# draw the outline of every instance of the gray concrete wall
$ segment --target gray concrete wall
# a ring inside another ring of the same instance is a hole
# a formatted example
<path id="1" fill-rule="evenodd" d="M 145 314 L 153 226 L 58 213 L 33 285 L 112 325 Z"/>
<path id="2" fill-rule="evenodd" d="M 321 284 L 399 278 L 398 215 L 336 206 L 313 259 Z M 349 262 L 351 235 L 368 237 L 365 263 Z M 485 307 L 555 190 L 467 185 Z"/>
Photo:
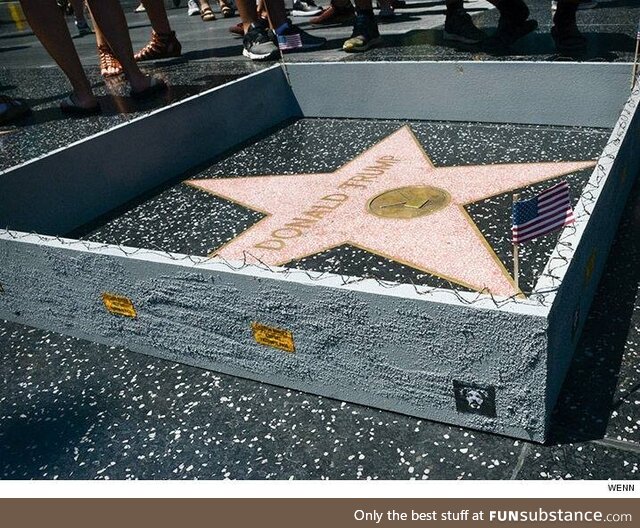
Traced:
<path id="1" fill-rule="evenodd" d="M 551 268 L 558 279 L 554 280 L 547 277 L 539 282 L 535 289 L 549 289 L 558 291 L 545 296 L 544 302 L 552 305 L 549 316 L 549 359 L 548 408 L 554 407 L 587 316 L 627 199 L 635 180 L 640 174 L 640 113 L 636 110 L 640 102 L 640 89 L 628 101 L 580 201 L 575 210 L 577 220 L 575 229 L 570 227 L 561 239 L 562 245 L 557 247 L 545 272 L 549 274 Z M 593 269 L 588 263 L 593 257 Z M 564 261 L 568 262 L 566 266 L 560 265 Z"/>
<path id="2" fill-rule="evenodd" d="M 613 127 L 629 91 L 630 66 L 626 64 L 517 62 L 381 62 L 306 64 L 287 64 L 294 93 L 305 116 L 310 117 L 410 119 L 564 125 L 596 127 Z"/>
<path id="3" fill-rule="evenodd" d="M 178 263 L 154 262 L 142 251 L 134 257 L 115 256 L 118 250 L 85 249 L 80 243 L 66 249 L 55 243 L 13 241 L 0 239 L 0 267 L 4 293 L 0 295 L 0 317 L 197 366 L 265 382 L 435 420 L 541 441 L 545 438 L 546 317 L 502 310 L 491 310 L 392 295 L 368 293 L 347 287 L 329 287 L 298 278 L 290 281 L 264 273 L 222 271 L 220 265 L 193 265 L 187 259 Z M 497 418 L 456 412 L 453 379 L 496 387 Z M 297 352 L 293 354 L 255 344 L 249 327 L 253 321 L 293 331 Z M 130 319 L 108 313 L 102 304 L 101 293 L 107 291 L 131 297 L 138 312 L 138 318 Z"/>
<path id="4" fill-rule="evenodd" d="M 10 228 L 23 231 L 62 235 L 125 203 L 275 125 L 301 112 L 279 67 L 275 67 L 187 99 L 38 159 L 0 173 L 0 228 Z"/>

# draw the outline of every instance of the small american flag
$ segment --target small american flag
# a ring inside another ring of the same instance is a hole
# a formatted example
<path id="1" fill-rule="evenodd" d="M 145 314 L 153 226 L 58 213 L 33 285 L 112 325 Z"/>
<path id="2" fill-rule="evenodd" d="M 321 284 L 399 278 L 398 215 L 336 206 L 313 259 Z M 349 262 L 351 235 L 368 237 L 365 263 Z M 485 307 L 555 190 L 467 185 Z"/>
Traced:
<path id="1" fill-rule="evenodd" d="M 303 46 L 301 39 L 301 35 L 298 33 L 288 35 L 278 35 L 278 45 L 280 50 L 284 51 L 293 49 L 302 48 Z"/>
<path id="2" fill-rule="evenodd" d="M 534 198 L 513 203 L 512 228 L 512 240 L 514 244 L 521 244 L 535 238 L 549 233 L 571 224 L 575 221 L 570 201 L 568 182 L 564 181 L 542 192 Z"/>

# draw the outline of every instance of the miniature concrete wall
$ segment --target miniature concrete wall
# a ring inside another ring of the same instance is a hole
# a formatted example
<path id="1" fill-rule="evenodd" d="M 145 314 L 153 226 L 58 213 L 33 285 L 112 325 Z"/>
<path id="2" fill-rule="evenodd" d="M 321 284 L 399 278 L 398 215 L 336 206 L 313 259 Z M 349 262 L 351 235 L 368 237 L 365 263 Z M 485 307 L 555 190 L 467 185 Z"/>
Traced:
<path id="1" fill-rule="evenodd" d="M 561 255 L 556 281 L 537 283 L 538 294 L 525 301 L 504 300 L 495 304 L 489 296 L 443 290 L 420 292 L 408 285 L 385 288 L 373 281 L 345 285 L 339 278 L 292 270 L 286 274 L 247 266 L 238 270 L 206 259 L 132 249 L 16 233 L 0 233 L 0 317 L 205 368 L 404 413 L 543 442 L 554 404 L 592 297 L 624 201 L 638 168 L 636 93 L 613 132 L 629 129 L 598 164 L 606 169 L 599 179 L 590 181 L 590 192 L 598 198 L 594 214 L 578 223 Z M 563 79 L 557 65 L 505 64 L 384 64 L 391 91 L 403 89 L 402 96 L 384 100 L 390 93 L 381 84 L 365 97 L 354 98 L 346 82 L 359 72 L 361 82 L 378 78 L 382 64 L 358 65 L 349 75 L 342 64 L 289 65 L 293 93 L 279 66 L 185 101 L 0 175 L 0 226 L 10 225 L 43 233 L 63 233 L 262 131 L 294 115 L 498 121 L 612 126 L 624 102 L 616 91 L 627 65 L 563 65 L 564 74 L 587 84 L 570 95 L 581 102 L 579 111 L 555 93 Z M 454 395 L 454 381 L 493 387 L 496 392 L 496 417 L 458 411 Z M 294 355 L 255 343 L 251 333 L 252 321 L 293 331 L 297 351 Z M 522 83 L 521 94 L 529 103 L 494 107 L 471 98 L 494 87 L 494 96 L 511 97 L 507 85 L 517 73 Z M 135 320 L 108 313 L 101 302 L 103 291 L 130 297 L 139 313 Z M 140 150 L 135 138 L 147 129 L 174 127 L 179 138 Z M 112 163 L 102 162 L 89 179 L 80 169 L 106 149 L 121 149 L 122 156 Z M 196 120 L 212 106 L 225 105 L 230 114 L 213 124 Z M 593 247 L 599 248 L 592 282 L 583 287 L 581 281 Z M 425 79 L 425 68 L 440 81 L 427 89 L 415 80 Z M 246 127 L 237 127 L 238 115 L 256 114 L 261 115 Z M 210 144 L 190 141 L 192 134 L 213 136 Z M 407 116 L 412 96 L 425 105 Z M 467 99 L 457 106 L 446 105 L 450 97 Z M 270 92 L 261 100 L 254 95 L 262 90 Z M 322 97 L 309 83 L 323 87 Z M 336 107 L 317 106 L 329 100 Z M 533 88 L 543 91 L 534 98 Z M 575 326 L 576 305 L 580 308 Z"/>
<path id="2" fill-rule="evenodd" d="M 277 124 L 301 113 L 279 66 L 213 89 L 81 141 L 40 158 L 0 173 L 0 227 L 41 233 L 62 235 L 127 202 Z"/>
<path id="3" fill-rule="evenodd" d="M 575 210 L 577 220 L 575 229 L 570 228 L 552 256 L 545 272 L 548 276 L 537 283 L 536 290 L 543 291 L 548 288 L 552 293 L 545 295 L 544 303 L 552 306 L 549 316 L 549 379 L 548 406 L 553 409 L 586 319 L 628 196 L 636 179 L 640 174 L 640 114 L 637 110 L 640 100 L 640 89 L 636 89 L 635 93 L 629 99 L 579 203 Z M 558 266 L 558 262 L 568 259 L 568 266 Z M 557 276 L 555 282 L 548 279 L 552 274 Z"/>
<path id="4" fill-rule="evenodd" d="M 563 125 L 611 128 L 616 122 L 629 90 L 630 65 L 623 64 L 523 62 L 402 62 L 327 63 L 323 64 L 289 64 L 288 69 L 293 91 L 305 117 L 409 119 Z"/>
<path id="5" fill-rule="evenodd" d="M 55 241 L 40 243 L 6 240 L 0 240 L 0 266 L 5 293 L 0 294 L 0 317 L 197 366 L 358 403 L 538 441 L 545 438 L 546 319 L 537 310 L 525 307 L 519 311 L 490 310 L 394 295 L 374 294 L 310 281 L 300 272 L 295 280 L 261 277 L 259 273 L 222 271 L 220 265 L 193 265 L 187 259 L 179 263 L 153 262 L 154 254 L 143 251 L 130 258 L 120 257 L 76 244 L 77 249 L 61 248 Z M 457 413 L 452 380 L 495 386 L 497 418 Z M 293 331 L 296 353 L 292 354 L 257 344 L 253 339 L 250 326 L 253 321 Z M 139 317 L 132 319 L 107 313 L 100 296 L 106 290 L 132 298 Z"/>

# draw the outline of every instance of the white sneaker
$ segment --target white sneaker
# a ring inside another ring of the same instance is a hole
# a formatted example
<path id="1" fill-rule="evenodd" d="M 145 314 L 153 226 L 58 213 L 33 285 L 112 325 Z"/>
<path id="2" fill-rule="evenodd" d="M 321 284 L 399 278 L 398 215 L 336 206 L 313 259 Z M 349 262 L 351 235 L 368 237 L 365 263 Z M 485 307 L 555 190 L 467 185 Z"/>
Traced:
<path id="1" fill-rule="evenodd" d="M 138 13 L 145 12 L 146 10 L 143 4 L 141 2 L 136 8 L 134 11 L 134 12 Z"/>
<path id="2" fill-rule="evenodd" d="M 198 3 L 194 0 L 188 0 L 187 4 L 188 12 L 187 11 L 188 16 L 193 16 L 200 15 L 200 8 Z"/>
<path id="3" fill-rule="evenodd" d="M 597 1 L 587 0 L 581 0 L 578 5 L 578 10 L 584 10 L 591 9 L 595 8 L 598 4 L 598 2 Z M 558 0 L 552 0 L 552 9 L 553 11 L 557 10 Z"/>
<path id="4" fill-rule="evenodd" d="M 317 6 L 313 0 L 295 0 L 293 4 L 293 8 L 291 12 L 292 16 L 306 17 L 319 15 L 323 10 L 322 8 Z"/>

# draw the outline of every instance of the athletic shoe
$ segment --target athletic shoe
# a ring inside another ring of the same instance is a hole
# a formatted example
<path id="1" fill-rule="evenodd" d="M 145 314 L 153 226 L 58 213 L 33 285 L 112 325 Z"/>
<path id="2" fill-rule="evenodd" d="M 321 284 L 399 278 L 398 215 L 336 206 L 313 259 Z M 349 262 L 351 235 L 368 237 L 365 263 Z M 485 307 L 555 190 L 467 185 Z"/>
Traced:
<path id="1" fill-rule="evenodd" d="M 200 15 L 200 8 L 198 3 L 194 0 L 188 0 L 187 5 L 187 12 L 188 16 L 193 16 Z"/>
<path id="2" fill-rule="evenodd" d="M 138 13 L 145 12 L 146 10 L 146 9 L 142 3 L 141 3 L 135 8 L 134 12 Z"/>
<path id="3" fill-rule="evenodd" d="M 243 55 L 253 60 L 267 60 L 276 56 L 278 52 L 278 48 L 269 34 L 267 25 L 261 21 L 251 24 L 243 39 Z"/>
<path id="4" fill-rule="evenodd" d="M 484 45 L 489 48 L 507 48 L 523 37 L 537 29 L 538 23 L 536 20 L 530 19 L 522 21 L 516 21 L 508 19 L 503 16 L 499 20 L 497 31 L 493 36 L 484 41 Z"/>
<path id="5" fill-rule="evenodd" d="M 355 15 L 355 9 L 349 4 L 348 8 L 334 6 L 332 3 L 330 6 L 323 10 L 320 15 L 310 20 L 311 25 L 320 25 L 339 24 L 352 21 Z"/>
<path id="6" fill-rule="evenodd" d="M 566 53 L 570 55 L 575 53 L 582 52 L 587 48 L 587 40 L 579 31 L 576 24 L 575 23 L 561 26 L 557 25 L 554 25 L 551 30 L 551 34 L 556 46 L 557 51 L 560 53 Z"/>
<path id="7" fill-rule="evenodd" d="M 347 52 L 362 52 L 367 50 L 381 42 L 380 34 L 374 17 L 363 15 L 357 15 L 355 21 L 353 31 L 351 37 L 343 43 L 343 50 Z"/>
<path id="8" fill-rule="evenodd" d="M 92 34 L 92 31 L 86 20 L 80 21 L 76 20 L 75 23 L 79 37 L 82 37 L 86 35 Z"/>
<path id="9" fill-rule="evenodd" d="M 596 7 L 597 7 L 598 3 L 597 1 L 585 0 L 581 0 L 578 5 L 577 9 L 580 10 L 585 10 L 592 9 Z M 553 11 L 557 10 L 557 6 L 558 4 L 557 0 L 552 0 L 552 9 Z"/>
<path id="10" fill-rule="evenodd" d="M 461 42 L 467 44 L 476 44 L 482 41 L 486 38 L 486 34 L 475 26 L 470 15 L 463 9 L 457 9 L 451 13 L 447 12 L 445 22 L 443 35 L 445 40 Z"/>
<path id="11" fill-rule="evenodd" d="M 304 31 L 292 24 L 290 20 L 287 20 L 286 27 L 281 27 L 276 30 L 276 35 L 279 49 L 282 51 L 306 51 L 318 48 L 322 46 L 326 43 L 326 39 L 322 37 L 316 37 Z"/>
<path id="12" fill-rule="evenodd" d="M 293 4 L 293 8 L 291 12 L 292 16 L 306 17 L 319 15 L 323 10 L 323 9 L 315 4 L 313 0 L 296 0 Z"/>

